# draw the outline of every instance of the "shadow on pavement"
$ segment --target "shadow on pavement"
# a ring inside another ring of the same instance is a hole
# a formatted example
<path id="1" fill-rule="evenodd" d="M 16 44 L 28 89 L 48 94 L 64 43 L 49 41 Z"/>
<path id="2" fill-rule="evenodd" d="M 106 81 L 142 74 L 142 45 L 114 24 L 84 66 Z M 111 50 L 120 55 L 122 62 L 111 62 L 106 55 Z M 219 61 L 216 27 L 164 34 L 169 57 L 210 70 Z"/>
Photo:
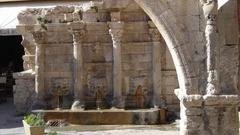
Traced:
<path id="1" fill-rule="evenodd" d="M 22 123 L 23 116 L 16 116 L 15 112 L 15 108 L 13 104 L 13 100 L 11 99 L 7 99 L 7 102 L 0 103 L 0 129 L 15 128 L 21 127 L 23 126 Z"/>

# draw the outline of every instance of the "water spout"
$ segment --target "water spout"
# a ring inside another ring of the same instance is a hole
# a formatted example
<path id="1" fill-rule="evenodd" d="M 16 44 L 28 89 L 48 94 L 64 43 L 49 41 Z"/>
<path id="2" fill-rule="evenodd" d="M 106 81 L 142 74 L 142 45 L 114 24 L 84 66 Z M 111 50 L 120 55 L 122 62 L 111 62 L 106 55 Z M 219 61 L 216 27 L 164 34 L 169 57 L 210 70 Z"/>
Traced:
<path id="1" fill-rule="evenodd" d="M 100 110 L 102 106 L 103 97 L 103 93 L 102 93 L 100 88 L 98 85 L 95 96 L 96 98 L 96 106 L 97 110 Z"/>

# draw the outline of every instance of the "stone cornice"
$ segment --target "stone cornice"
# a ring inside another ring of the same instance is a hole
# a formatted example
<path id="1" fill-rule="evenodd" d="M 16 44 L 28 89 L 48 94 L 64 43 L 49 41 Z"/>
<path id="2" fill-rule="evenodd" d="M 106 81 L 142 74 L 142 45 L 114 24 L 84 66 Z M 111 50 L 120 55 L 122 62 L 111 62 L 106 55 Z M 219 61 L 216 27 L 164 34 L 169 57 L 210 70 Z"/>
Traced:
<path id="1" fill-rule="evenodd" d="M 32 24 L 34 25 L 30 24 L 31 25 L 27 24 L 21 24 L 16 26 L 17 30 L 17 32 L 21 34 L 27 33 L 40 32 L 38 31 L 47 32 L 62 31 L 63 31 L 67 30 L 68 26 L 67 24 L 61 23 L 53 23 L 49 24 L 47 24 L 43 25 L 47 28 L 44 29 L 40 24 Z"/>
<path id="2" fill-rule="evenodd" d="M 182 94 L 180 89 L 175 89 L 175 93 L 179 99 L 181 103 L 183 103 L 184 106 L 188 108 L 191 107 L 202 107 L 203 105 L 206 106 L 237 106 L 240 102 L 240 96 L 238 95 L 205 95 L 188 95 Z"/>
<path id="3" fill-rule="evenodd" d="M 81 21 L 77 22 L 72 22 L 67 24 L 68 26 L 69 31 L 77 31 L 85 29 L 86 25 L 86 23 Z"/>
<path id="4" fill-rule="evenodd" d="M 150 28 L 149 30 L 149 34 L 150 34 L 153 41 L 160 41 L 162 39 L 160 34 L 157 28 Z"/>

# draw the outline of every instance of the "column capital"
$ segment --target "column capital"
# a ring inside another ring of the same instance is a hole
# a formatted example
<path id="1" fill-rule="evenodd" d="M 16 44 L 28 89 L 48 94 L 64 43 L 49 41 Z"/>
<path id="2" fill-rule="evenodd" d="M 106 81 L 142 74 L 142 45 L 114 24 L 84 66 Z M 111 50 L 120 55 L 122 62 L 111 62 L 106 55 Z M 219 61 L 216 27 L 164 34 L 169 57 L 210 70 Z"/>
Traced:
<path id="1" fill-rule="evenodd" d="M 73 38 L 73 42 L 76 43 L 82 42 L 86 34 L 86 24 L 83 22 L 71 22 L 73 23 L 68 23 L 68 31 L 72 34 Z"/>
<path id="2" fill-rule="evenodd" d="M 216 25 L 216 23 L 218 12 L 218 0 L 200 0 L 200 4 L 201 3 L 204 15 L 205 18 L 207 22 L 207 25 Z"/>
<path id="3" fill-rule="evenodd" d="M 47 33 L 44 31 L 37 31 L 32 33 L 34 41 L 36 41 L 34 42 L 38 44 L 36 45 L 41 44 L 43 43 L 46 42 L 47 38 L 45 37 L 47 37 Z"/>
<path id="4" fill-rule="evenodd" d="M 86 31 L 82 29 L 83 30 L 73 31 L 72 33 L 73 37 L 73 41 L 74 43 L 78 43 L 83 41 L 86 34 Z"/>
<path id="5" fill-rule="evenodd" d="M 157 28 L 149 28 L 149 33 L 153 41 L 160 41 L 162 39 L 161 36 L 161 35 Z"/>
<path id="6" fill-rule="evenodd" d="M 109 29 L 110 27 L 109 32 L 112 37 L 113 42 L 121 42 L 122 40 L 122 36 L 124 31 L 123 27 L 124 29 L 124 23 L 122 22 L 108 22 L 109 27 Z"/>

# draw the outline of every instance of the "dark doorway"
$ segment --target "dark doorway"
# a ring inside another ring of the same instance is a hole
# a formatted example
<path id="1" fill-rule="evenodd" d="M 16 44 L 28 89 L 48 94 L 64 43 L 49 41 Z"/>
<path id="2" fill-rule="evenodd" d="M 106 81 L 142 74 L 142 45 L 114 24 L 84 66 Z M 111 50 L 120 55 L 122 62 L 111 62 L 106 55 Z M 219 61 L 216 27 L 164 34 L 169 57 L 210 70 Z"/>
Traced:
<path id="1" fill-rule="evenodd" d="M 15 36 L 0 36 L 0 95 L 3 97 L 12 97 L 13 95 L 13 90 L 14 80 L 12 74 L 12 73 L 16 72 L 20 72 L 23 71 L 23 61 L 22 57 L 24 54 L 24 49 L 22 45 L 21 44 L 22 38 L 21 36 L 17 36 L 13 35 Z"/>

